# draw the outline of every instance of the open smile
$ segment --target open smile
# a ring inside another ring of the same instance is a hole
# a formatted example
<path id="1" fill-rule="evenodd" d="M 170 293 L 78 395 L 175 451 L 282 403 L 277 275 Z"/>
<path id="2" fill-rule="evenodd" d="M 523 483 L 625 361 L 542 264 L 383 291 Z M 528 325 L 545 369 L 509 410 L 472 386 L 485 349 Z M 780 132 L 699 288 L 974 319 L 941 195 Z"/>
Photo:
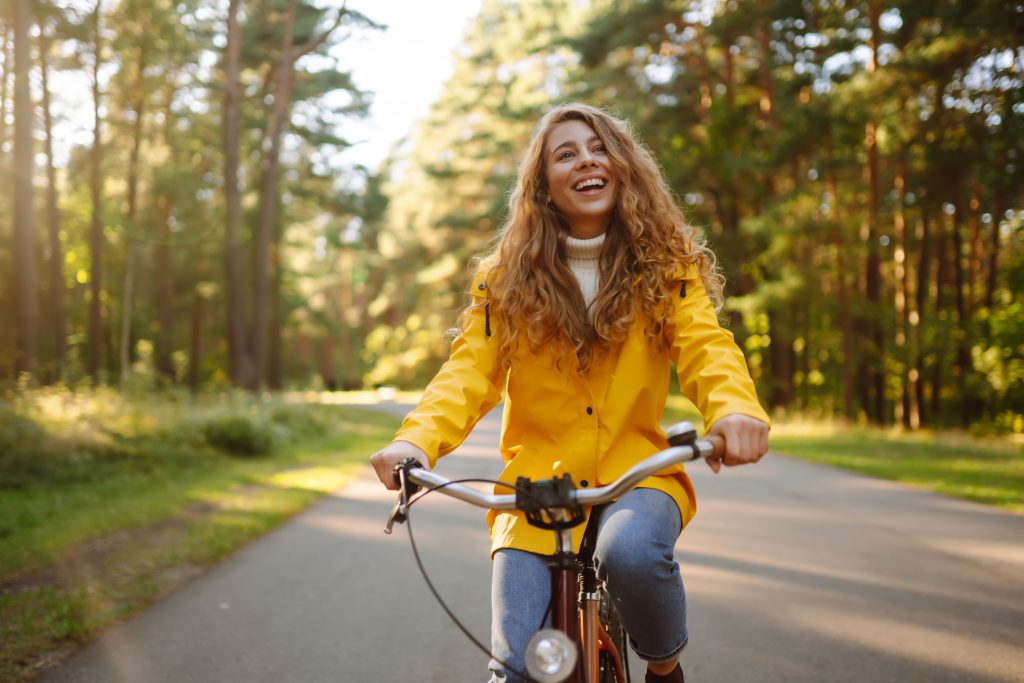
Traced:
<path id="1" fill-rule="evenodd" d="M 591 176 L 578 181 L 573 187 L 574 191 L 584 194 L 596 194 L 603 190 L 607 184 L 605 178 L 598 176 Z"/>

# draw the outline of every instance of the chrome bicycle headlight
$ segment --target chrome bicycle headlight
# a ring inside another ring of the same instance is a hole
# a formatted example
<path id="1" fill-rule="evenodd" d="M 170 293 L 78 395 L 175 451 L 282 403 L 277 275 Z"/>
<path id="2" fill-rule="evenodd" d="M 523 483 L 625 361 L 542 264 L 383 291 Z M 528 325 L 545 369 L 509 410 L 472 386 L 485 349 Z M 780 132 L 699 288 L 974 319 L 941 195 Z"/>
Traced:
<path id="1" fill-rule="evenodd" d="M 528 642 L 525 653 L 526 669 L 530 676 L 540 683 L 561 683 L 574 671 L 577 659 L 577 647 L 564 632 L 556 629 L 542 629 L 534 634 Z"/>

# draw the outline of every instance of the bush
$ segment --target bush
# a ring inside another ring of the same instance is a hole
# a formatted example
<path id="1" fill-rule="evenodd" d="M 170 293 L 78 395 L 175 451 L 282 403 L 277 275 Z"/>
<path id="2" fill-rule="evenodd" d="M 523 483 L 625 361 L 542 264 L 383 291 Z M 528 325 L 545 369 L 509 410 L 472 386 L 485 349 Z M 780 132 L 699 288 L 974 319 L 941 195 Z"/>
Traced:
<path id="1" fill-rule="evenodd" d="M 49 460 L 43 450 L 44 430 L 31 419 L 5 409 L 0 409 L 0 488 L 16 488 L 46 477 L 49 473 Z"/>
<path id="2" fill-rule="evenodd" d="M 255 457 L 270 454 L 273 444 L 272 431 L 267 427 L 246 416 L 240 415 L 228 415 L 209 419 L 201 426 L 201 432 L 208 443 L 215 448 L 228 454 L 245 457 Z"/>
<path id="3" fill-rule="evenodd" d="M 270 415 L 271 422 L 282 431 L 283 440 L 290 441 L 297 441 L 321 436 L 327 431 L 327 427 L 322 417 L 312 406 L 281 405 L 274 408 Z"/>

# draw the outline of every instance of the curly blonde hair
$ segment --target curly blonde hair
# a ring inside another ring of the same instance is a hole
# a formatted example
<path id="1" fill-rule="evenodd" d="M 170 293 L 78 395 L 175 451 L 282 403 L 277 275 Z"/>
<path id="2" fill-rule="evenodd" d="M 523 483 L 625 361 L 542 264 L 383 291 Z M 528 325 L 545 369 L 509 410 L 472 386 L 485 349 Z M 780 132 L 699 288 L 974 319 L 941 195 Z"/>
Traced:
<path id="1" fill-rule="evenodd" d="M 475 303 L 466 310 L 488 305 L 504 366 L 509 367 L 523 342 L 533 352 L 548 345 L 556 348 L 559 363 L 574 354 L 580 374 L 588 371 L 597 355 L 624 339 L 639 313 L 645 321 L 645 335 L 653 346 L 664 350 L 668 342 L 667 328 L 678 292 L 678 272 L 694 264 L 715 307 L 720 310 L 724 280 L 717 270 L 714 255 L 686 221 L 651 152 L 635 138 L 628 123 L 589 105 L 574 103 L 556 107 L 540 119 L 519 168 L 515 187 L 509 198 L 509 215 L 490 254 L 481 259 L 488 272 L 488 300 Z M 569 267 L 564 238 L 569 226 L 549 199 L 544 150 L 551 130 L 559 123 L 576 120 L 585 122 L 603 142 L 620 183 L 616 204 L 599 260 L 600 286 L 588 314 L 579 285 Z"/>

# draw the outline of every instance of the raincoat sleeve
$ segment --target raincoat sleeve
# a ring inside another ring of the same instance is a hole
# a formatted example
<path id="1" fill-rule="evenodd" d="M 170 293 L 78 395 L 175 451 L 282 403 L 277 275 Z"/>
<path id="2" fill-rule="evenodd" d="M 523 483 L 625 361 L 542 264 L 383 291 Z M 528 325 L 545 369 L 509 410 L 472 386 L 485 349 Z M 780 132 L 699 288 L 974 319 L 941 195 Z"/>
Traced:
<path id="1" fill-rule="evenodd" d="M 681 391 L 698 409 L 704 417 L 705 430 L 724 416 L 735 413 L 744 414 L 770 424 L 769 418 L 759 401 L 743 353 L 735 342 L 732 333 L 720 326 L 716 312 L 699 276 L 694 269 L 690 269 L 677 283 L 679 291 L 674 313 L 674 335 L 670 358 L 676 366 Z"/>
<path id="2" fill-rule="evenodd" d="M 435 466 L 438 458 L 454 450 L 466 437 L 479 419 L 500 401 L 504 384 L 503 371 L 497 357 L 497 342 L 491 335 L 491 323 L 487 301 L 486 272 L 481 271 L 474 278 L 471 290 L 474 306 L 465 318 L 461 332 L 453 342 L 449 358 L 428 385 L 418 405 L 404 420 L 394 439 L 413 443 L 427 454 L 431 467 Z"/>

